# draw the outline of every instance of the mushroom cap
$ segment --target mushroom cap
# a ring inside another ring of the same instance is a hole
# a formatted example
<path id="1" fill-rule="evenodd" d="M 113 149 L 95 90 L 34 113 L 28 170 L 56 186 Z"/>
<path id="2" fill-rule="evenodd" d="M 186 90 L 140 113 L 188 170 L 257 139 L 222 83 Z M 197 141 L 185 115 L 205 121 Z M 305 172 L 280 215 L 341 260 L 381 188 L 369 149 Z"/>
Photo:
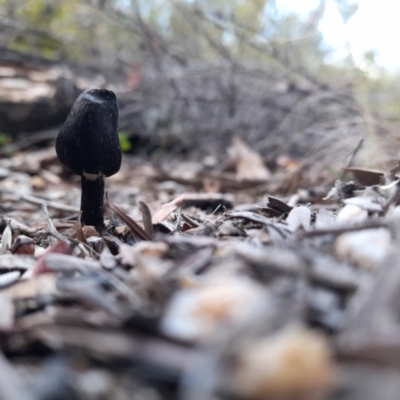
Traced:
<path id="1" fill-rule="evenodd" d="M 88 174 L 110 176 L 119 171 L 122 157 L 118 133 L 118 109 L 117 100 L 114 92 L 104 89 L 89 89 L 82 93 L 76 100 L 56 140 L 56 150 L 59 160 L 71 169 L 74 173 L 79 175 Z"/>

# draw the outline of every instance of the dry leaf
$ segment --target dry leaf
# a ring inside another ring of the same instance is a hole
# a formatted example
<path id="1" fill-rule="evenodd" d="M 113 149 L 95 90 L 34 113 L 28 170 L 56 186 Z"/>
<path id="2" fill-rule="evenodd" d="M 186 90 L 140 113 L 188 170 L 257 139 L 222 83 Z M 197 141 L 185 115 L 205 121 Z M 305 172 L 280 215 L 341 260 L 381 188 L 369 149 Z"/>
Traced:
<path id="1" fill-rule="evenodd" d="M 81 222 L 81 213 L 82 215 L 81 211 L 80 213 L 75 224 L 75 230 L 77 238 L 79 241 L 87 245 L 88 244 L 86 238 L 85 234 L 84 234 Z"/>
<path id="2" fill-rule="evenodd" d="M 368 211 L 358 206 L 350 204 L 344 206 L 338 214 L 337 218 L 337 222 L 343 223 L 346 222 L 360 222 L 366 220 L 368 217 Z"/>
<path id="3" fill-rule="evenodd" d="M 344 233 L 338 237 L 335 243 L 335 254 L 341 259 L 361 267 L 368 269 L 372 269 L 380 265 L 393 248 L 392 238 L 390 232 L 384 228 L 374 229 Z"/>
<path id="4" fill-rule="evenodd" d="M 378 185 L 385 174 L 381 171 L 352 167 L 343 168 L 344 171 L 352 172 L 351 173 L 358 183 L 363 184 L 361 185 L 369 186 Z"/>
<path id="5" fill-rule="evenodd" d="M 102 267 L 107 270 L 111 270 L 116 267 L 117 263 L 116 259 L 115 258 L 111 253 L 107 246 L 104 246 L 104 247 L 100 255 L 99 261 L 100 261 Z"/>
<path id="6" fill-rule="evenodd" d="M 106 193 L 106 198 L 110 208 L 125 222 L 131 231 L 132 234 L 136 241 L 137 240 L 146 240 L 151 241 L 152 239 L 148 233 L 137 223 L 121 209 L 112 202 L 111 201 L 108 197 L 108 193 Z"/>
<path id="7" fill-rule="evenodd" d="M 83 226 L 82 229 L 84 235 L 87 240 L 91 238 L 99 238 L 99 234 L 95 228 L 93 226 L 87 225 L 88 226 Z"/>
<path id="8" fill-rule="evenodd" d="M 278 332 L 273 336 L 254 340 L 243 347 L 239 359 L 239 365 L 237 373 L 232 381 L 236 391 L 246 398 L 259 399 L 277 399 L 281 400 L 292 399 L 324 399 L 333 381 L 333 367 L 331 353 L 327 341 L 321 334 L 298 327 L 288 327 L 282 332 Z"/>
<path id="9" fill-rule="evenodd" d="M 311 212 L 309 208 L 305 206 L 300 206 L 293 208 L 288 215 L 287 219 L 286 220 L 290 228 L 294 231 L 300 228 L 307 230 L 310 228 L 311 222 Z"/>
<path id="10" fill-rule="evenodd" d="M 291 172 L 297 171 L 301 167 L 301 163 L 297 160 L 293 158 L 286 154 L 282 154 L 277 157 L 276 162 L 278 166 L 283 168 L 288 171 Z"/>
<path id="11" fill-rule="evenodd" d="M 1 274 L 0 275 L 0 288 L 3 288 L 8 286 L 16 282 L 20 279 L 21 275 L 19 271 L 10 271 L 12 272 L 8 272 Z"/>
<path id="12" fill-rule="evenodd" d="M 35 259 L 33 257 L 26 255 L 18 255 L 4 254 L 0 254 L 0 270 L 10 270 L 14 269 L 23 270 L 28 270 L 33 269 L 36 263 Z"/>
<path id="13" fill-rule="evenodd" d="M 265 293 L 261 286 L 243 276 L 240 279 L 232 277 L 221 277 L 211 278 L 201 286 L 179 290 L 173 297 L 168 306 L 162 322 L 162 329 L 167 335 L 184 340 L 198 340 L 210 338 L 215 333 L 217 329 L 230 322 L 237 321 L 242 318 L 246 317 L 251 310 L 265 300 Z"/>
<path id="14" fill-rule="evenodd" d="M 236 136 L 232 138 L 232 143 L 228 150 L 228 155 L 230 160 L 236 169 L 236 176 L 237 180 L 259 180 L 264 181 L 270 178 L 271 174 L 265 165 L 261 156 L 256 152 L 250 149 L 239 137 Z"/>
<path id="15" fill-rule="evenodd" d="M 1 241 L 1 249 L 4 251 L 11 249 L 12 241 L 12 231 L 10 227 L 10 224 L 8 223 L 5 229 L 4 229 Z"/>
<path id="16" fill-rule="evenodd" d="M 41 274 L 43 275 L 33 276 L 30 280 L 21 281 L 7 288 L 2 290 L 1 293 L 11 300 L 14 300 L 24 298 L 33 298 L 39 295 L 52 295 L 57 293 L 54 274 Z"/>
<path id="17" fill-rule="evenodd" d="M 282 214 L 283 213 L 289 213 L 293 208 L 293 207 L 284 202 L 277 198 L 272 196 L 268 196 L 268 198 L 267 207 L 268 207 L 277 211 Z"/>
<path id="18" fill-rule="evenodd" d="M 185 198 L 185 194 L 182 194 L 172 201 L 168 203 L 162 205 L 153 213 L 152 220 L 152 224 L 156 224 L 162 221 L 166 218 L 167 218 L 169 214 L 178 208 L 182 203 Z"/>
<path id="19" fill-rule="evenodd" d="M 45 259 L 47 254 L 53 253 L 57 253 L 69 255 L 73 253 L 71 248 L 67 243 L 63 242 L 59 242 L 49 248 L 37 261 L 36 265 L 35 265 L 33 274 L 36 275 L 53 272 L 53 271 L 47 268 Z"/>
<path id="20" fill-rule="evenodd" d="M 149 207 L 145 202 L 141 201 L 139 201 L 139 207 L 142 214 L 143 224 L 146 232 L 148 233 L 150 237 L 153 237 L 153 229 L 151 212 Z"/>
<path id="21" fill-rule="evenodd" d="M 382 205 L 377 202 L 374 198 L 368 197 L 351 197 L 353 198 L 344 199 L 342 200 L 344 204 L 349 205 L 354 205 L 361 208 L 371 212 L 381 212 L 383 209 Z"/>
<path id="22" fill-rule="evenodd" d="M 122 244 L 119 248 L 119 252 L 122 262 L 135 268 L 132 272 L 139 277 L 140 280 L 145 279 L 152 279 L 159 278 L 165 274 L 170 269 L 171 263 L 162 259 L 168 250 L 168 245 L 161 242 L 156 243 L 152 242 L 141 242 L 133 246 Z"/>
<path id="23" fill-rule="evenodd" d="M 32 177 L 31 176 L 30 183 L 33 189 L 38 190 L 42 190 L 45 188 L 46 184 L 46 183 L 42 177 L 36 175 Z"/>
<path id="24" fill-rule="evenodd" d="M 336 216 L 334 215 L 324 208 L 321 208 L 316 216 L 316 220 L 314 226 L 317 229 L 327 229 L 331 228 L 337 224 Z"/>
<path id="25" fill-rule="evenodd" d="M 30 238 L 26 236 L 22 235 L 21 235 L 16 238 L 13 246 L 11 250 L 12 254 L 25 254 L 34 255 L 35 251 L 35 245 L 34 241 Z"/>

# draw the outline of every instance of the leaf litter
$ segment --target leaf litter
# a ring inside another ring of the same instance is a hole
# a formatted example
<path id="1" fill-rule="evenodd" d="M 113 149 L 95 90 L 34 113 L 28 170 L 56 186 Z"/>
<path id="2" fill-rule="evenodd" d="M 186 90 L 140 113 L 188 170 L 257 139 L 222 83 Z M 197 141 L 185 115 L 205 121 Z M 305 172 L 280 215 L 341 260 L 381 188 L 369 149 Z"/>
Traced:
<path id="1" fill-rule="evenodd" d="M 51 151 L 30 152 L 28 157 L 19 154 L 14 160 L 0 160 L 1 175 L 0 330 L 1 340 L 0 377 L 0 397 L 5 400 L 26 399 L 212 399 L 336 400 L 349 399 L 399 398 L 400 338 L 399 310 L 400 272 L 398 241 L 400 237 L 399 181 L 393 169 L 389 173 L 347 168 L 357 181 L 339 181 L 316 188 L 300 188 L 291 195 L 278 195 L 294 185 L 291 163 L 287 174 L 268 171 L 259 155 L 236 137 L 228 153 L 231 171 L 187 163 L 186 173 L 177 178 L 173 163 L 161 166 L 125 159 L 120 172 L 107 181 L 106 227 L 102 234 L 80 223 L 78 181 L 63 170 Z"/>

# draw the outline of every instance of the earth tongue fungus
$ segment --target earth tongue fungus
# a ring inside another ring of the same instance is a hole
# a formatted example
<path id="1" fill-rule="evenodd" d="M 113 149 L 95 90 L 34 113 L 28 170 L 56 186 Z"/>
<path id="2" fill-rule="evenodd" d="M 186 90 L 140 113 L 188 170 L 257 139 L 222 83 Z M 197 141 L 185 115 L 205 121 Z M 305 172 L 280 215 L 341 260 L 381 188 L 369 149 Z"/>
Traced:
<path id="1" fill-rule="evenodd" d="M 61 162 L 68 167 L 76 174 L 81 176 L 82 193 L 81 198 L 81 224 L 95 226 L 98 231 L 104 227 L 104 178 L 115 174 L 119 171 L 121 163 L 121 152 L 118 134 L 118 109 L 117 100 L 114 92 L 104 89 L 90 89 L 82 93 L 75 102 L 57 138 L 56 145 L 56 152 Z"/>

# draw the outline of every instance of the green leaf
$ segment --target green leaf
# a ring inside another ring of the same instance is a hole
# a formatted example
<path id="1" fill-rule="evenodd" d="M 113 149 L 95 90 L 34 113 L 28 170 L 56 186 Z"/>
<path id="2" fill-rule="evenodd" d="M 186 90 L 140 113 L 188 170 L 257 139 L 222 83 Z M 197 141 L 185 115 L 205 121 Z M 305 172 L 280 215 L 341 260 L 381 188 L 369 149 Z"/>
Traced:
<path id="1" fill-rule="evenodd" d="M 11 140 L 10 136 L 5 133 L 1 132 L 0 133 L 0 145 L 4 145 L 10 142 Z"/>
<path id="2" fill-rule="evenodd" d="M 121 149 L 124 152 L 126 152 L 130 150 L 132 146 L 131 145 L 128 134 L 127 132 L 120 132 L 119 135 L 119 137 Z"/>

